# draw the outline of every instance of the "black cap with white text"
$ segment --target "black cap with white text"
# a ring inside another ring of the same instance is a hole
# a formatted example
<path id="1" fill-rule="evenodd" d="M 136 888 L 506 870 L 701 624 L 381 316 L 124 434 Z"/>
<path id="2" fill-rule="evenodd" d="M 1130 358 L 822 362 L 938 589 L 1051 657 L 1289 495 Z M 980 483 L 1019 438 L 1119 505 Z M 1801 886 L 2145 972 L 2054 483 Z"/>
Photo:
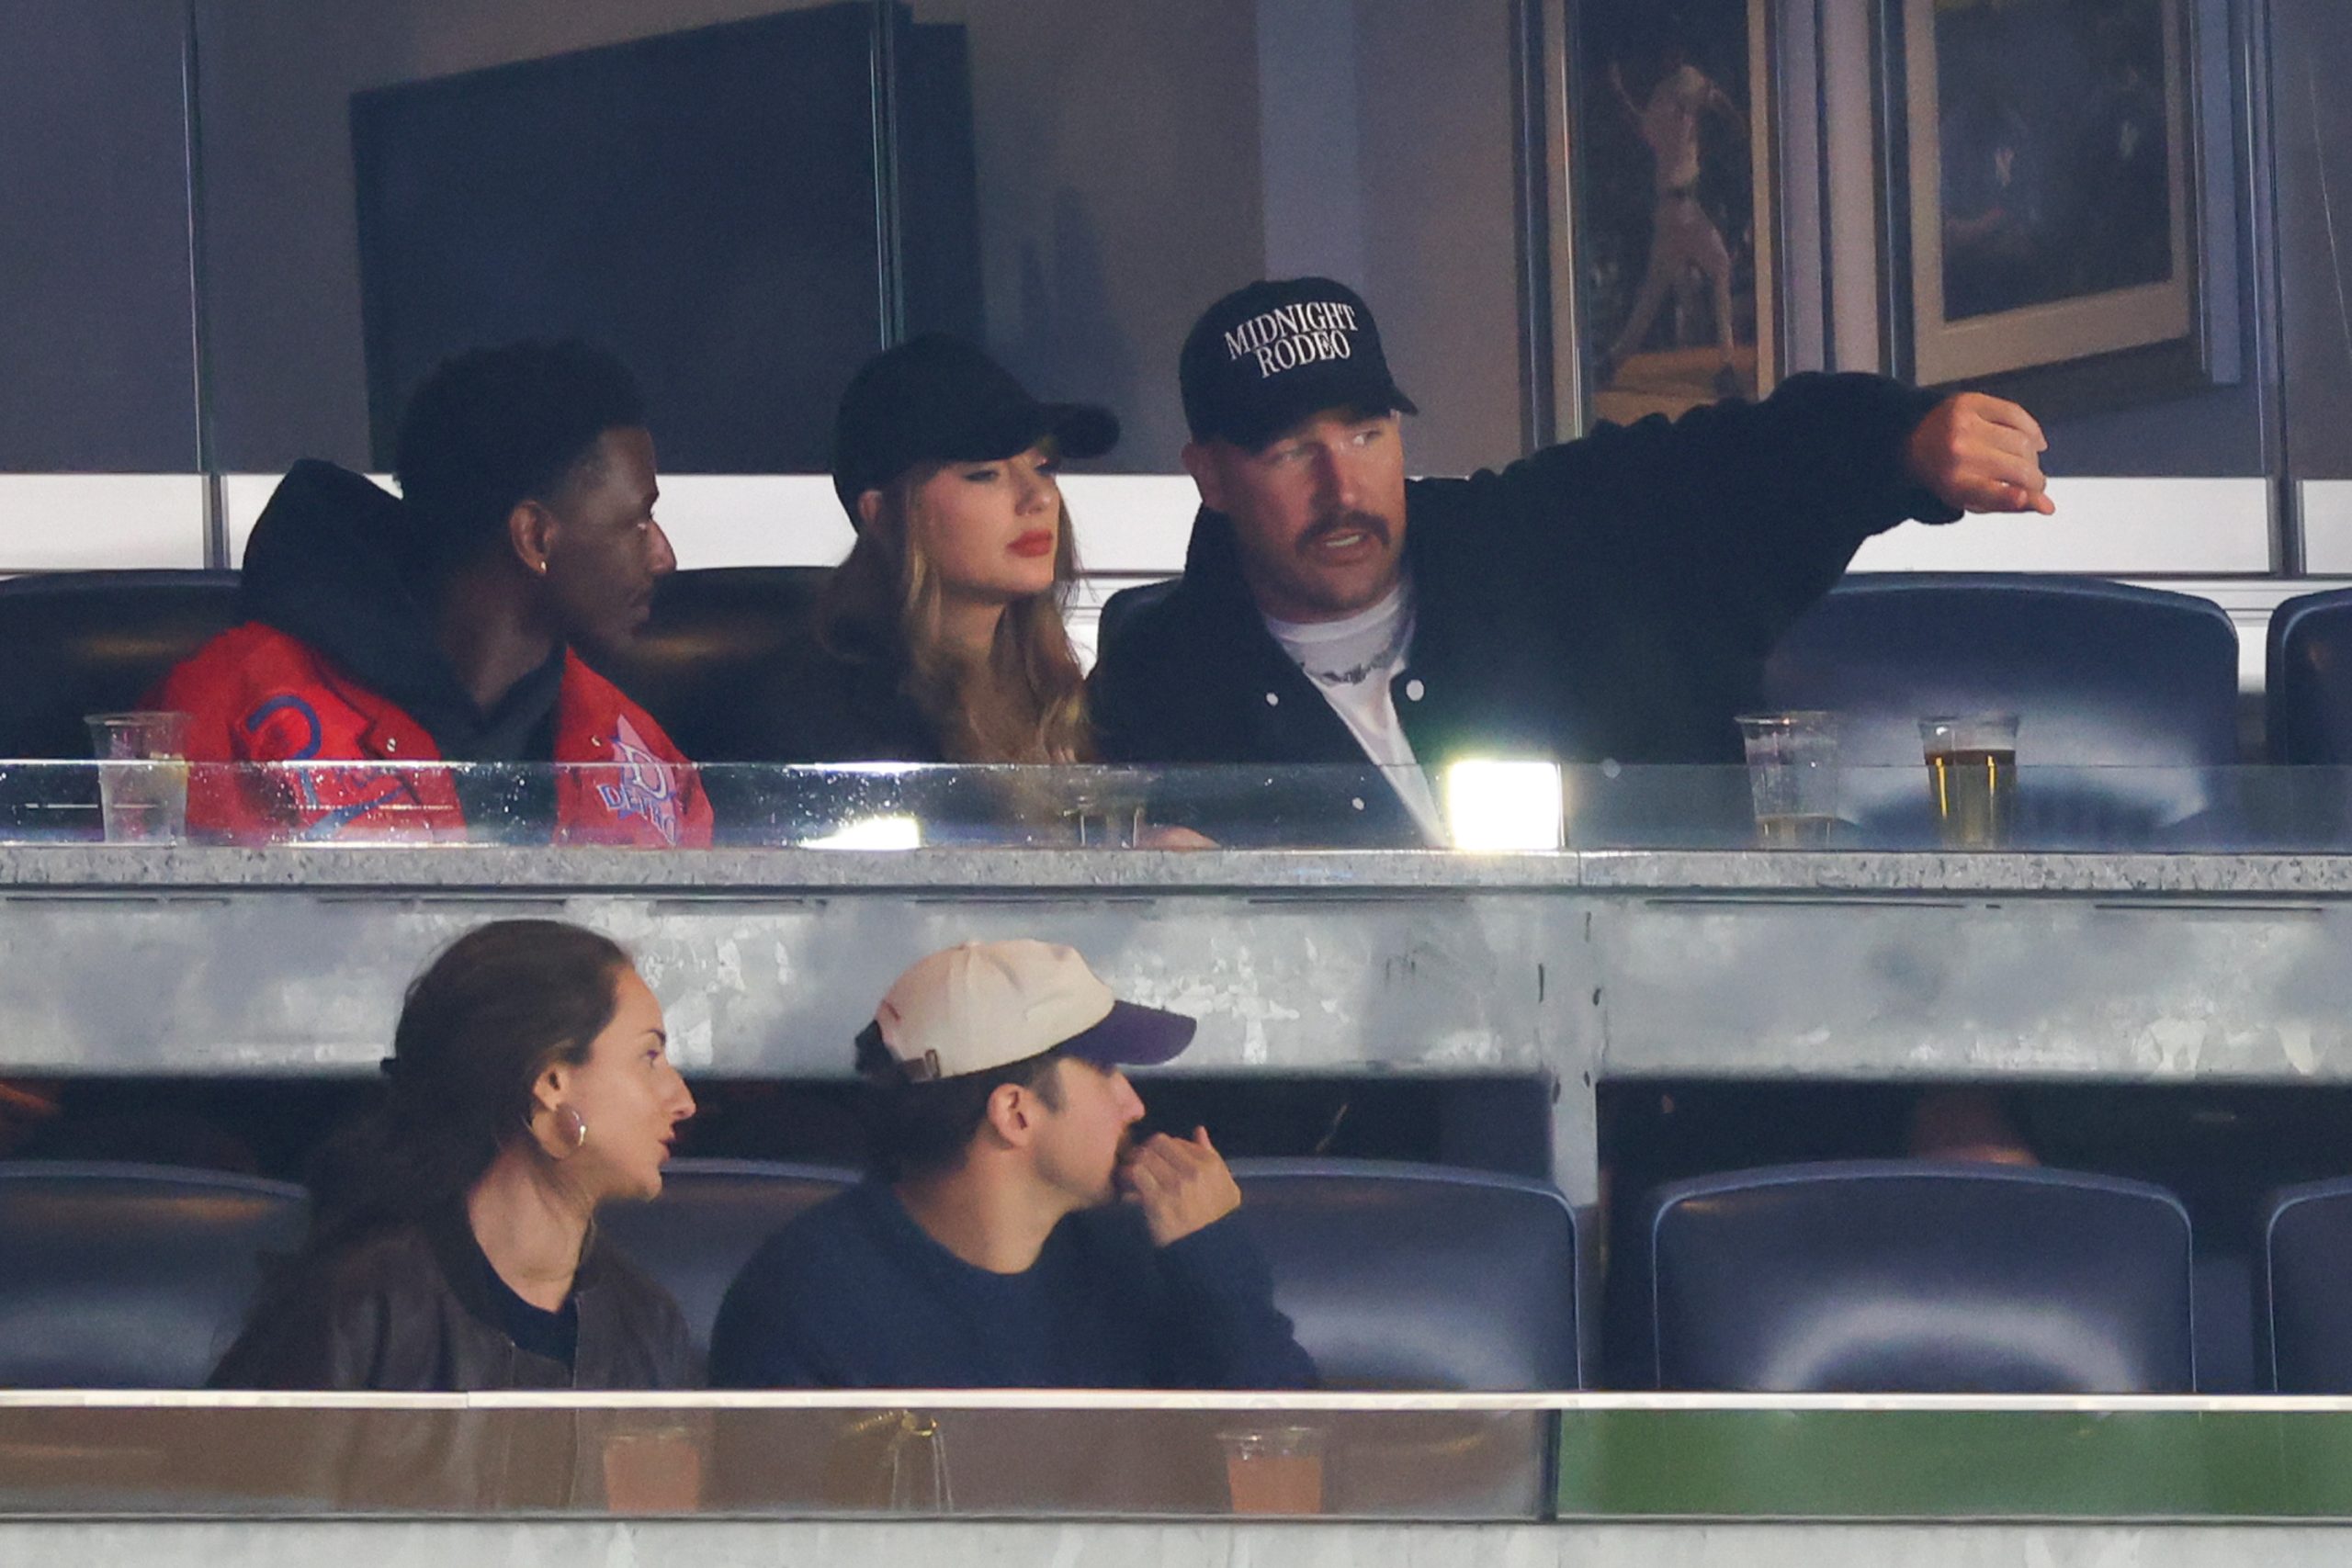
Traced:
<path id="1" fill-rule="evenodd" d="M 1082 459 L 1102 456 L 1117 444 L 1119 422 L 1108 409 L 1093 405 L 1039 401 L 979 347 L 952 335 L 933 333 L 916 337 L 875 355 L 859 370 L 842 397 L 837 413 L 833 468 L 833 484 L 854 528 L 861 523 L 857 499 L 865 490 L 881 488 L 921 463 L 1001 461 L 1050 437 L 1061 457 Z"/>
<path id="2" fill-rule="evenodd" d="M 1186 421 L 1195 440 L 1221 439 L 1255 451 L 1309 416 L 1332 409 L 1363 413 L 1419 412 L 1396 386 L 1385 361 L 1376 323 L 1360 296 L 1329 277 L 1308 277 L 1255 282 L 1220 299 L 1198 319 L 1185 341 L 1180 362 L 1180 378 Z"/>

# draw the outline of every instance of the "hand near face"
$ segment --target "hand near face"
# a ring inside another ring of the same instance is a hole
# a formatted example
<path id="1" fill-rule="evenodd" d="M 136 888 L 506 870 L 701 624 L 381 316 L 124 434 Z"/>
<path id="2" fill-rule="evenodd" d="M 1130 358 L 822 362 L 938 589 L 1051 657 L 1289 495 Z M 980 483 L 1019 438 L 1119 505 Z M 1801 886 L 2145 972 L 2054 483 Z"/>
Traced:
<path id="1" fill-rule="evenodd" d="M 1939 404 L 1911 435 L 1905 450 L 1911 477 L 1946 503 L 1968 512 L 2055 513 L 2038 457 L 2049 445 L 2038 423 L 2019 405 L 1981 393 L 1961 393 Z"/>
<path id="2" fill-rule="evenodd" d="M 1141 1207 L 1153 1245 L 1163 1247 L 1209 1225 L 1239 1207 L 1240 1192 L 1223 1158 L 1213 1146 L 1204 1128 L 1196 1128 L 1191 1139 L 1182 1140 L 1156 1134 L 1138 1145 L 1116 1175 L 1123 1200 Z"/>

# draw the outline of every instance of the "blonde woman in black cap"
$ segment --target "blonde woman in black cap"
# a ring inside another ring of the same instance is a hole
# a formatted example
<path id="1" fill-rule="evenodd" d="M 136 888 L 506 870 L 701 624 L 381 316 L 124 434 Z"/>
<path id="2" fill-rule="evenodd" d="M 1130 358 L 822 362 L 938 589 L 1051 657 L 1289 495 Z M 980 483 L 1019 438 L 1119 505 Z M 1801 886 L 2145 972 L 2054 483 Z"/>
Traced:
<path id="1" fill-rule="evenodd" d="M 739 761 L 811 763 L 860 761 L 1071 763 L 1094 758 L 1082 673 L 1063 626 L 1062 609 L 1077 569 L 1069 520 L 1055 477 L 1060 459 L 1099 457 L 1118 439 L 1117 420 L 1102 407 L 1039 402 L 979 349 L 954 337 L 930 333 L 876 355 L 854 378 L 838 409 L 834 484 L 858 538 L 820 600 L 812 633 L 746 704 Z"/>

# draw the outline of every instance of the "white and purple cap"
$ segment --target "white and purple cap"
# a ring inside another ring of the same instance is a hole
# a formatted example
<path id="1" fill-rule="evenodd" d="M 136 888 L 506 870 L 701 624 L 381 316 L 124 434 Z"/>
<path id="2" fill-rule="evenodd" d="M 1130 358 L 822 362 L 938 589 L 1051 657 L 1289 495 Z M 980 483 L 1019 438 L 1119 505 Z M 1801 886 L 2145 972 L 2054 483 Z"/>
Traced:
<path id="1" fill-rule="evenodd" d="M 878 1006 L 872 1028 L 907 1081 L 918 1083 L 980 1073 L 1057 1049 L 1104 1068 L 1162 1064 L 1180 1055 L 1194 1036 L 1196 1019 L 1118 999 L 1073 948 L 1030 940 L 964 943 L 921 959 L 897 978 Z"/>

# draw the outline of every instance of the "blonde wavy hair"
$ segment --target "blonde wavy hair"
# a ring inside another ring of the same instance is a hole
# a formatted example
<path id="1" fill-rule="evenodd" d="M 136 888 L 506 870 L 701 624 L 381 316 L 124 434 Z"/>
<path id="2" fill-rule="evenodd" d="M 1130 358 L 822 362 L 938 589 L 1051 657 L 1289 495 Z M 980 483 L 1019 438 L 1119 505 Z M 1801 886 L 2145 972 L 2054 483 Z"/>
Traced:
<path id="1" fill-rule="evenodd" d="M 1086 708 L 1084 677 L 1064 626 L 1064 609 L 1079 570 L 1067 505 L 1058 511 L 1053 587 L 1007 605 L 984 663 L 947 645 L 942 632 L 943 587 L 935 566 L 918 542 L 922 487 L 943 465 L 923 465 L 884 486 L 875 518 L 859 529 L 854 547 L 827 584 L 816 614 L 818 640 L 836 658 L 895 660 L 900 671 L 900 686 L 933 726 L 946 761 L 969 763 L 1081 763 L 1096 760 Z"/>

